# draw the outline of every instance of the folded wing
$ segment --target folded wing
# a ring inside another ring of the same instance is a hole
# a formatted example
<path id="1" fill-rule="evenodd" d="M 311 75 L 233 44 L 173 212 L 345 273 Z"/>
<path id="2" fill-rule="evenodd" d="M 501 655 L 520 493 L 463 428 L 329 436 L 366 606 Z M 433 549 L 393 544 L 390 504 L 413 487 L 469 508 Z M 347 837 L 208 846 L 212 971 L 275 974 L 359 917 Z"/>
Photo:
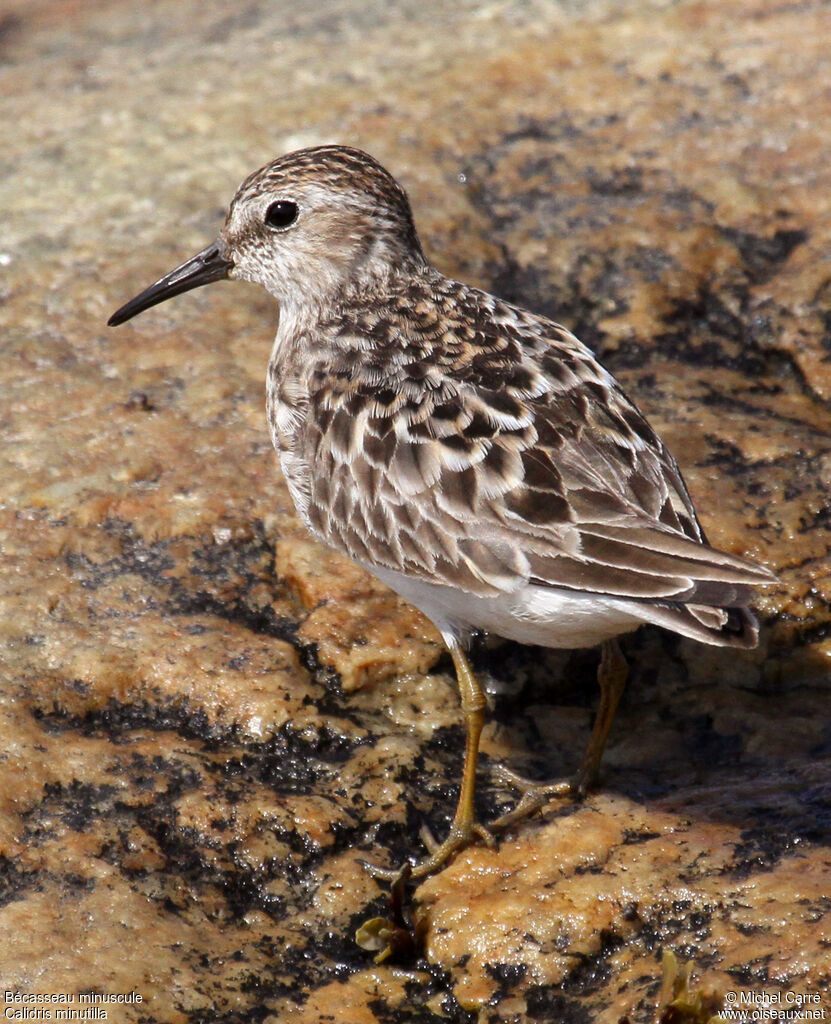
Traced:
<path id="1" fill-rule="evenodd" d="M 676 462 L 643 417 L 581 343 L 562 328 L 470 289 L 452 301 L 489 302 L 486 332 L 436 335 L 435 315 L 414 342 L 413 311 L 396 323 L 373 326 L 373 340 L 388 339 L 387 357 L 368 367 L 357 355 L 361 344 L 344 345 L 344 372 L 314 394 L 307 457 L 315 463 L 312 526 L 329 541 L 363 562 L 486 596 L 532 585 L 564 588 L 664 606 L 702 622 L 704 630 L 730 628 L 730 616 L 722 609 L 742 609 L 751 598 L 753 587 L 774 581 L 767 569 L 708 546 Z"/>

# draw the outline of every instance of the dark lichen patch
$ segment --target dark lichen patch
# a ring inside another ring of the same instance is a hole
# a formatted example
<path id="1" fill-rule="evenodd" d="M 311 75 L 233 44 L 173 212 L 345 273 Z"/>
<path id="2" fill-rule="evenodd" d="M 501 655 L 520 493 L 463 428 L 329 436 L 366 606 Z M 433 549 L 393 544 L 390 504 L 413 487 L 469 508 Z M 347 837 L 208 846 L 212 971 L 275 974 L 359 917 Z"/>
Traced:
<path id="1" fill-rule="evenodd" d="M 750 961 L 744 964 L 726 967 L 726 973 L 732 977 L 737 984 L 752 987 L 770 984 L 770 964 L 774 956 L 770 954 Z"/>
<path id="2" fill-rule="evenodd" d="M 748 278 L 751 282 L 758 283 L 769 279 L 789 257 L 798 246 L 804 244 L 810 236 L 808 231 L 803 229 L 779 229 L 771 237 L 760 236 L 734 226 L 719 228 L 720 233 L 735 245 L 745 266 Z"/>
<path id="3" fill-rule="evenodd" d="M 353 748 L 330 732 L 316 736 L 307 730 L 302 737 L 288 728 L 270 744 L 254 744 L 234 761 L 225 757 L 234 737 L 211 735 L 209 743 L 168 758 L 148 757 L 134 751 L 114 754 L 108 770 L 125 785 L 95 785 L 79 782 L 46 784 L 42 800 L 24 815 L 22 840 L 32 847 L 59 836 L 61 828 L 101 835 L 99 856 L 160 906 L 160 912 L 183 914 L 199 892 L 222 908 L 214 913 L 235 922 L 254 910 L 276 921 L 309 905 L 317 885 L 317 872 L 326 858 L 356 845 L 366 832 L 358 816 L 347 809 L 332 834 L 334 839 L 325 849 L 302 830 L 264 821 L 260 827 L 271 837 L 267 844 L 285 852 L 252 861 L 236 825 L 235 808 L 250 797 L 252 786 L 267 784 L 282 793 L 331 791 L 331 769 L 348 757 Z M 216 813 L 199 827 L 182 822 L 179 804 L 182 798 L 203 800 L 208 792 Z M 146 719 L 131 715 L 119 722 L 131 731 L 119 733 L 120 745 L 128 745 L 137 726 L 146 727 Z M 27 879 L 12 868 L 6 872 L 10 899 Z M 87 723 L 87 735 L 95 736 L 100 732 Z M 320 759 L 324 754 L 333 759 L 328 766 Z M 284 771 L 278 779 L 278 762 Z M 71 727 L 64 719 L 62 729 Z"/>
<path id="4" fill-rule="evenodd" d="M 689 945 L 692 939 L 702 943 L 708 936 L 711 925 L 717 909 L 705 900 L 681 900 L 677 900 L 668 905 L 658 905 L 642 911 L 637 932 L 637 942 L 646 952 L 651 953 L 663 947 L 685 943 Z M 696 952 L 695 956 L 700 957 L 700 952 Z"/>
<path id="5" fill-rule="evenodd" d="M 527 1020 L 531 1021 L 549 1023 L 555 1021 L 559 1024 L 592 1024 L 593 1018 L 591 1011 L 586 1005 L 577 1000 L 564 995 L 559 986 L 537 985 L 528 988 L 525 995 Z"/>
<path id="6" fill-rule="evenodd" d="M 419 972 L 418 976 L 405 984 L 405 991 L 412 1005 L 421 1005 L 440 997 L 440 1011 L 451 1024 L 476 1024 L 479 1018 L 476 1012 L 464 1008 L 458 1001 L 454 992 L 454 979 L 452 973 L 441 969 L 434 964 L 424 960 L 415 964 L 415 969 Z"/>
<path id="7" fill-rule="evenodd" d="M 44 873 L 39 869 L 25 870 L 12 858 L 0 853 L 0 909 L 11 902 L 25 899 L 32 892 L 41 887 Z"/>
<path id="8" fill-rule="evenodd" d="M 121 802 L 118 807 L 120 818 L 134 821 L 154 842 L 167 864 L 167 875 L 186 879 L 189 885 L 214 888 L 222 895 L 225 913 L 233 919 L 240 919 L 253 909 L 260 910 L 274 920 L 282 920 L 286 914 L 309 906 L 319 882 L 317 873 L 326 860 L 341 851 L 352 849 L 365 832 L 362 823 L 348 809 L 342 810 L 337 829 L 332 829 L 333 841 L 323 845 L 299 826 L 294 827 L 274 821 L 267 814 L 255 827 L 254 838 L 259 834 L 267 838 L 266 848 L 281 851 L 250 859 L 247 836 L 238 830 L 235 808 L 251 798 L 251 785 L 236 772 L 227 780 L 221 774 L 218 783 L 208 772 L 191 791 L 196 795 L 206 791 L 218 813 L 214 819 L 198 828 L 182 824 L 176 802 L 183 792 L 159 792 L 154 800 L 133 806 Z"/>
<path id="9" fill-rule="evenodd" d="M 294 932 L 294 940 L 289 948 L 282 947 L 271 941 L 257 941 L 258 951 L 267 955 L 258 971 L 251 971 L 245 977 L 239 989 L 249 997 L 247 1002 L 256 1009 L 271 1005 L 276 1001 L 286 1004 L 289 1012 L 303 1007 L 317 988 L 334 980 L 344 984 L 353 974 L 358 974 L 364 965 L 353 959 L 345 947 L 341 949 L 333 944 L 331 932 L 314 930 L 307 927 Z"/>
<path id="10" fill-rule="evenodd" d="M 186 913 L 200 900 L 214 908 L 206 912 L 210 919 L 231 922 L 241 921 L 252 910 L 260 911 L 273 921 L 283 920 L 290 908 L 291 900 L 282 892 L 273 892 L 269 883 L 286 879 L 288 859 L 274 857 L 253 866 L 236 858 L 238 841 L 179 823 L 176 809 L 164 802 L 163 797 L 153 805 L 131 809 L 135 822 L 154 842 L 165 863 L 164 875 L 159 878 L 149 876 L 143 881 L 133 876 L 130 883 L 146 892 L 148 898 L 161 902 L 164 910 L 176 914 Z"/>
<path id="11" fill-rule="evenodd" d="M 242 527 L 219 529 L 217 536 L 181 536 L 171 539 L 148 541 L 139 534 L 131 523 L 109 518 L 100 528 L 120 545 L 120 554 L 101 561 L 94 561 L 82 551 L 68 552 L 66 563 L 74 578 L 87 590 L 96 591 L 126 577 L 137 576 L 151 589 L 145 605 L 169 615 L 194 616 L 215 616 L 228 622 L 241 624 L 255 634 L 280 639 L 296 646 L 297 620 L 277 613 L 272 603 L 263 600 L 262 593 L 271 594 L 276 599 L 285 595 L 274 571 L 274 542 L 267 534 L 261 521 L 254 521 Z"/>
<path id="12" fill-rule="evenodd" d="M 109 785 L 93 785 L 73 779 L 69 786 L 59 782 L 49 782 L 44 786 L 42 800 L 36 807 L 22 814 L 21 818 L 25 824 L 24 838 L 28 841 L 37 842 L 39 837 L 54 830 L 58 823 L 75 832 L 87 831 L 98 820 L 100 816 L 113 806 L 116 787 Z"/>
<path id="13" fill-rule="evenodd" d="M 210 615 L 234 623 L 242 624 L 254 634 L 276 638 L 295 645 L 297 622 L 289 617 L 277 615 L 271 607 L 253 607 L 243 598 L 226 601 L 202 590 L 192 594 L 177 594 L 171 600 L 167 610 L 175 614 L 186 615 Z"/>
<path id="14" fill-rule="evenodd" d="M 651 831 L 639 831 L 625 830 L 623 837 L 623 841 L 624 845 L 633 845 L 647 842 L 652 839 L 656 838 L 661 834 Z"/>
<path id="15" fill-rule="evenodd" d="M 486 964 L 486 972 L 498 983 L 498 988 L 495 994 L 496 998 L 504 998 L 523 981 L 527 973 L 527 963 L 504 963 L 496 962 Z"/>
<path id="16" fill-rule="evenodd" d="M 403 1006 L 390 1006 L 385 1000 L 375 999 L 367 1003 L 368 1009 L 373 1013 L 378 1024 L 443 1024 L 454 1019 L 448 1017 L 444 1012 L 437 1014 L 426 1007 L 417 1005 Z"/>
<path id="17" fill-rule="evenodd" d="M 88 736 L 103 735 L 116 744 L 128 741 L 131 734 L 139 730 L 173 731 L 188 739 L 201 739 L 207 744 L 215 744 L 236 731 L 234 726 L 228 727 L 210 719 L 205 709 L 184 699 L 154 702 L 142 699 L 127 703 L 110 698 L 104 706 L 87 710 L 83 715 L 75 714 L 58 707 L 48 711 L 41 708 L 33 708 L 33 717 L 49 732 L 73 731 Z"/>
<path id="18" fill-rule="evenodd" d="M 693 957 L 703 959 L 700 946 L 709 938 L 715 910 L 713 906 L 690 899 L 674 901 L 662 909 L 660 927 L 664 943 L 671 938 L 675 947 L 683 951 L 687 958 Z"/>
<path id="19" fill-rule="evenodd" d="M 288 913 L 296 909 L 284 898 L 269 891 L 267 884 L 277 878 L 285 878 L 284 872 L 280 870 L 281 865 L 276 863 L 256 872 L 236 870 L 224 872 L 217 876 L 216 881 L 225 900 L 228 913 L 232 920 L 241 920 L 252 910 L 260 910 L 274 922 L 284 920 Z"/>
<path id="20" fill-rule="evenodd" d="M 741 835 L 741 841 L 736 845 L 734 860 L 730 867 L 729 876 L 735 879 L 746 878 L 761 871 L 766 872 L 772 871 L 783 857 L 801 853 L 806 849 L 805 840 L 799 833 L 799 828 L 788 827 L 783 828 L 773 821 L 765 826 L 745 829 Z M 810 828 L 807 820 L 803 820 L 803 826 L 808 830 L 814 832 L 814 839 L 820 839 L 820 828 Z M 767 818 L 770 814 L 770 809 L 766 809 L 764 813 Z"/>
<path id="21" fill-rule="evenodd" d="M 271 1012 L 267 1005 L 253 1005 L 241 1011 L 220 1011 L 217 1007 L 207 1011 L 201 1009 L 197 1010 L 187 1011 L 186 1016 L 188 1024 L 250 1024 L 256 1024 L 267 1019 Z"/>
<path id="22" fill-rule="evenodd" d="M 170 582 L 167 573 L 173 568 L 175 563 L 169 552 L 170 541 L 147 542 L 135 534 L 129 524 L 112 520 L 102 523 L 102 531 L 120 539 L 122 551 L 118 556 L 99 562 L 94 561 L 82 551 L 69 551 L 65 557 L 66 565 L 75 580 L 85 589 L 95 590 L 121 576 L 133 574 L 158 587 L 165 588 Z"/>
<path id="23" fill-rule="evenodd" d="M 144 700 L 127 703 L 111 699 L 103 706 L 78 715 L 56 707 L 49 711 L 34 707 L 32 716 L 50 733 L 73 731 L 85 736 L 105 736 L 115 744 L 126 744 L 137 731 L 176 732 L 185 739 L 202 741 L 204 753 L 214 755 L 204 760 L 205 767 L 231 780 L 235 777 L 256 779 L 284 792 L 306 792 L 312 784 L 323 779 L 331 779 L 333 770 L 347 761 L 359 747 L 373 741 L 368 733 L 349 737 L 325 724 L 316 729 L 293 727 L 291 723 L 284 723 L 268 739 L 261 741 L 252 740 L 233 722 L 229 724 L 211 718 L 202 706 L 180 698 L 156 703 Z"/>
<path id="24" fill-rule="evenodd" d="M 357 917 L 353 916 L 345 928 L 327 928 L 316 934 L 313 939 L 313 949 L 333 969 L 334 977 L 341 981 L 352 975 L 364 971 L 367 965 L 366 955 L 353 940 L 357 924 Z"/>
<path id="25" fill-rule="evenodd" d="M 390 816 L 363 828 L 353 841 L 354 848 L 365 854 L 366 862 L 397 870 L 407 861 L 413 859 L 421 851 L 413 838 L 418 836 L 420 828 L 426 824 L 435 830 L 435 834 L 442 835 L 441 829 L 447 829 L 451 815 L 451 809 L 443 816 L 426 814 L 416 805 L 414 793 L 407 796 L 403 819 Z"/>
<path id="26" fill-rule="evenodd" d="M 586 180 L 591 191 L 600 195 L 608 195 L 629 197 L 640 196 L 644 191 L 644 171 L 642 167 L 630 166 L 617 169 L 607 174 L 598 172 L 595 168 L 588 168 L 586 174 Z"/>
<path id="27" fill-rule="evenodd" d="M 613 955 L 625 942 L 624 937 L 612 929 L 603 929 L 600 934 L 600 943 L 597 951 L 589 955 L 581 954 L 575 957 L 574 966 L 565 974 L 561 987 L 562 994 L 570 997 L 587 996 L 601 989 L 614 974 Z M 573 955 L 566 949 L 566 955 Z"/>
<path id="28" fill-rule="evenodd" d="M 663 320 L 667 329 L 655 340 L 661 351 L 696 366 L 721 366 L 748 371 L 760 375 L 764 369 L 764 356 L 742 343 L 750 340 L 744 319 L 735 310 L 735 302 L 728 302 L 728 294 L 721 294 L 712 283 L 700 287 L 695 296 L 675 302 Z"/>
<path id="29" fill-rule="evenodd" d="M 325 726 L 315 730 L 305 729 L 301 732 L 287 723 L 265 742 L 238 742 L 235 746 L 243 749 L 239 755 L 225 757 L 212 762 L 209 768 L 218 772 L 227 780 L 235 779 L 240 780 L 255 779 L 273 788 L 278 792 L 309 792 L 311 787 L 323 779 L 331 782 L 335 780 L 334 770 L 352 757 L 358 747 L 373 742 L 369 736 L 353 740 Z"/>

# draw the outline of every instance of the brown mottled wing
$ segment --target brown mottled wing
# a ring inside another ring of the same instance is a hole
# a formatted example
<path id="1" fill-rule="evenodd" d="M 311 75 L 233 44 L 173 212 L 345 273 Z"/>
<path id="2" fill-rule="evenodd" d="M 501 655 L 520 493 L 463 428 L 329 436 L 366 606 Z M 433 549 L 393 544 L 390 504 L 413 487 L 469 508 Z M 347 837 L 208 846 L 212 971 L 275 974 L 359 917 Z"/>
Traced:
<path id="1" fill-rule="evenodd" d="M 307 457 L 313 468 L 310 514 L 314 530 L 359 561 L 481 594 L 517 590 L 529 582 L 639 599 L 731 606 L 746 603 L 752 584 L 769 581 L 767 571 L 707 546 L 677 465 L 648 424 L 582 344 L 565 330 L 472 289 L 441 280 L 445 292 L 406 297 L 382 319 L 344 317 L 338 330 L 336 367 L 317 377 L 307 431 Z"/>

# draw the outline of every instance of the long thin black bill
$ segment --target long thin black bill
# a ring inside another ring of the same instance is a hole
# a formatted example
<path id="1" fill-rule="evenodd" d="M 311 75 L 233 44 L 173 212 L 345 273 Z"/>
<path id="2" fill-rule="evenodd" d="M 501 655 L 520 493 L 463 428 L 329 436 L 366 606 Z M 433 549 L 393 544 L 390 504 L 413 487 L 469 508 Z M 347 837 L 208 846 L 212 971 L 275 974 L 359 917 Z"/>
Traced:
<path id="1" fill-rule="evenodd" d="M 118 326 L 145 310 L 174 296 L 218 280 L 227 278 L 233 263 L 222 256 L 217 243 L 209 246 L 150 286 L 117 310 L 107 321 L 108 326 Z"/>

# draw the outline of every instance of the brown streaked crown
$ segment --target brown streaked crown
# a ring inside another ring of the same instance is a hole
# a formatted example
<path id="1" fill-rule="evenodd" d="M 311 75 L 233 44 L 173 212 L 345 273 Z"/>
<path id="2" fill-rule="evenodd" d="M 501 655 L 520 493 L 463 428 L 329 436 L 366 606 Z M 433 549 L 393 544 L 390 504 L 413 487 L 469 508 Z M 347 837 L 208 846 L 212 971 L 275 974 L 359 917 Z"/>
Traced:
<path id="1" fill-rule="evenodd" d="M 382 215 L 391 230 L 401 232 L 401 242 L 422 254 L 408 197 L 405 191 L 385 168 L 367 153 L 355 148 L 331 145 L 303 149 L 278 157 L 250 175 L 241 183 L 235 195 L 232 205 L 252 200 L 264 194 L 289 192 L 298 185 L 309 184 L 326 187 L 335 195 L 360 197 L 371 202 L 376 216 Z"/>

